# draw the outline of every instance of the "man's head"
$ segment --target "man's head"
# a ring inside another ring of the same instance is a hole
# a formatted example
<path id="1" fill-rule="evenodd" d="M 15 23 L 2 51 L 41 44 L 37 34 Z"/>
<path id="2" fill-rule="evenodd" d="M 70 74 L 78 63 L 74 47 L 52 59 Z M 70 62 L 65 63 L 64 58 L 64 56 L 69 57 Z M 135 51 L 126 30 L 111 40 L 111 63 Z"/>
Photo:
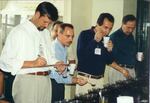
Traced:
<path id="1" fill-rule="evenodd" d="M 61 24 L 58 30 L 58 37 L 57 37 L 60 42 L 61 42 L 63 46 L 68 46 L 66 47 L 70 46 L 71 42 L 72 43 L 74 36 L 74 28 L 72 24 L 64 23 L 62 24 Z"/>
<path id="2" fill-rule="evenodd" d="M 57 36 L 58 34 L 58 29 L 60 26 L 60 24 L 64 23 L 60 21 L 55 21 L 57 22 L 54 22 L 51 28 L 51 36 L 54 40 Z"/>
<path id="3" fill-rule="evenodd" d="M 107 13 L 104 13 L 100 14 L 99 18 L 97 20 L 96 31 L 100 31 L 104 37 L 105 36 L 108 35 L 112 29 L 114 22 L 114 18 L 111 14 Z"/>
<path id="4" fill-rule="evenodd" d="M 39 31 L 43 30 L 48 27 L 48 25 L 52 23 L 52 22 L 57 20 L 58 18 L 58 12 L 56 7 L 52 4 L 48 2 L 43 2 L 39 4 L 36 9 L 35 14 L 32 19 L 31 21 L 37 26 L 38 30 L 41 30 Z"/>
<path id="5" fill-rule="evenodd" d="M 123 17 L 122 22 L 122 29 L 125 34 L 128 35 L 132 34 L 132 33 L 134 30 L 136 26 L 136 17 L 133 15 L 127 15 Z"/>

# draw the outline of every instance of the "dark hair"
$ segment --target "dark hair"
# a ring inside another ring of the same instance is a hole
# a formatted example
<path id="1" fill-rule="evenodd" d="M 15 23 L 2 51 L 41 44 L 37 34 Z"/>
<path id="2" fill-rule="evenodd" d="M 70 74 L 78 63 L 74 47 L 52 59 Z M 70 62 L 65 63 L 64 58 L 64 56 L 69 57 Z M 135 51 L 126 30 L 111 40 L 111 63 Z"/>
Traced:
<path id="1" fill-rule="evenodd" d="M 36 9 L 36 12 L 39 11 L 41 16 L 47 15 L 49 19 L 53 20 L 51 21 L 56 21 L 58 18 L 58 13 L 57 9 L 54 5 L 49 2 L 43 2 L 39 4 Z"/>
<path id="2" fill-rule="evenodd" d="M 66 27 L 68 27 L 74 29 L 73 25 L 68 23 L 63 23 L 61 24 L 60 25 L 61 31 L 60 31 L 62 34 Z"/>
<path id="3" fill-rule="evenodd" d="M 114 17 L 109 13 L 101 13 L 98 18 L 97 20 L 97 24 L 101 26 L 103 23 L 105 18 L 107 18 L 110 22 L 114 23 Z"/>
<path id="4" fill-rule="evenodd" d="M 125 24 L 129 21 L 136 21 L 136 17 L 134 15 L 130 14 L 125 16 L 124 16 L 122 20 L 122 23 Z"/>
<path id="5" fill-rule="evenodd" d="M 55 25 L 64 23 L 61 21 L 55 21 L 52 26 L 51 29 L 53 30 Z"/>

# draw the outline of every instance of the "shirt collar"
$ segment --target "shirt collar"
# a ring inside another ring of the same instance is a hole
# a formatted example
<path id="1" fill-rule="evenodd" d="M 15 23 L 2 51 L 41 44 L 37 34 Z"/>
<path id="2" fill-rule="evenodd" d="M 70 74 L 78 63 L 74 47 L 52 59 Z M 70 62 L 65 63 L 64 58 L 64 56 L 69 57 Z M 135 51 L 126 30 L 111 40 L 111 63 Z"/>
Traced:
<path id="1" fill-rule="evenodd" d="M 120 28 L 120 31 L 122 36 L 128 38 L 126 37 L 131 37 L 132 35 L 133 34 L 127 35 L 123 32 L 122 28 Z"/>
<path id="2" fill-rule="evenodd" d="M 65 48 L 63 44 L 62 46 L 62 44 L 58 39 L 57 37 L 55 40 L 55 41 L 63 51 L 64 49 L 68 48 L 65 46 Z"/>

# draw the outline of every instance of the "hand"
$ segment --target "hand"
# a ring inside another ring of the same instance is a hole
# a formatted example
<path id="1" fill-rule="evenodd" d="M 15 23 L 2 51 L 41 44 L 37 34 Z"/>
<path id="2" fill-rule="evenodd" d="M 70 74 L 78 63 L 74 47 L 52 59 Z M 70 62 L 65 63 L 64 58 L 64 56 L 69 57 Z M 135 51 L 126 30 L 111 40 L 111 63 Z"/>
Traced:
<path id="1" fill-rule="evenodd" d="M 33 61 L 35 66 L 39 67 L 42 66 L 46 66 L 47 64 L 47 63 L 46 59 L 42 57 L 38 57 L 37 59 Z"/>
<path id="2" fill-rule="evenodd" d="M 103 37 L 103 33 L 101 28 L 97 25 L 95 28 L 95 34 L 94 38 L 97 42 L 101 41 Z"/>
<path id="3" fill-rule="evenodd" d="M 81 86 L 82 86 L 88 83 L 88 81 L 87 80 L 80 77 L 73 77 L 76 78 L 76 83 L 80 85 Z"/>
<path id="4" fill-rule="evenodd" d="M 63 73 L 65 71 L 66 67 L 66 66 L 63 61 L 59 61 L 58 63 L 57 61 L 54 67 L 59 71 L 57 72 Z"/>
<path id="5" fill-rule="evenodd" d="M 112 41 L 110 40 L 109 40 L 107 49 L 110 53 L 112 51 L 113 45 Z"/>
<path id="6" fill-rule="evenodd" d="M 122 73 L 126 78 L 131 79 L 132 78 L 131 75 L 130 75 L 128 70 L 124 69 L 122 72 Z"/>
<path id="7" fill-rule="evenodd" d="M 97 31 L 94 37 L 94 39 L 98 42 L 102 40 L 102 36 L 103 37 L 101 32 L 99 31 Z"/>

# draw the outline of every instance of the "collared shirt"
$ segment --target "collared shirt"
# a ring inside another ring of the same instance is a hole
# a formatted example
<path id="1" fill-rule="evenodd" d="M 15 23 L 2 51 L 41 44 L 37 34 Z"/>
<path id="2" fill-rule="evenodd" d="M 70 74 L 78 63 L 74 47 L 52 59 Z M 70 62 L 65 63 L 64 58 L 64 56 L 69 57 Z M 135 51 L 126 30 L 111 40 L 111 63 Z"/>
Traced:
<path id="1" fill-rule="evenodd" d="M 70 60 L 75 60 L 76 54 L 74 51 L 74 48 L 72 44 L 67 48 L 67 59 Z"/>
<path id="2" fill-rule="evenodd" d="M 104 46 L 103 42 L 102 41 L 98 42 L 95 41 L 94 38 L 95 33 L 93 29 L 89 29 L 89 30 L 82 31 L 79 36 L 78 40 L 77 49 L 78 65 L 78 71 L 84 72 L 90 74 L 98 76 L 99 75 L 103 75 L 104 73 L 106 63 L 107 64 L 111 64 L 113 61 L 112 55 L 107 50 Z M 95 52 L 97 47 L 99 54 L 96 54 Z"/>
<path id="3" fill-rule="evenodd" d="M 113 53 L 115 60 L 118 64 L 123 64 L 130 65 L 134 66 L 135 65 L 136 57 L 136 46 L 134 38 L 132 34 L 131 34 L 128 36 L 123 32 L 121 28 L 119 29 L 110 35 L 110 39 L 112 40 L 114 46 L 113 49 Z"/>
<path id="4" fill-rule="evenodd" d="M 47 41 L 51 39 L 47 38 L 49 37 L 49 31 L 45 29 L 46 30 L 40 31 L 38 31 L 38 30 L 34 24 L 28 20 L 24 23 L 20 24 L 14 28 L 12 30 L 9 34 L 6 40 L 6 42 L 1 54 L 0 61 L 0 68 L 5 71 L 7 72 L 11 72 L 13 75 L 18 74 L 23 74 L 35 72 L 42 71 L 48 71 L 49 69 L 48 67 L 42 68 L 22 68 L 24 61 L 32 61 L 38 58 L 38 54 L 39 56 L 41 45 L 43 49 L 43 55 L 49 65 L 51 61 L 50 59 L 50 55 L 49 50 L 50 52 L 50 47 L 48 47 L 50 44 L 51 43 Z"/>
<path id="5" fill-rule="evenodd" d="M 51 51 L 51 57 L 55 60 L 60 61 L 64 61 L 62 62 L 67 63 L 67 48 L 63 46 L 57 38 L 53 41 L 52 40 Z M 56 80 L 58 84 L 59 83 L 72 83 L 72 78 L 67 71 L 67 70 L 63 73 L 66 73 L 66 77 L 65 79 L 61 73 L 60 75 L 58 71 L 57 73 L 55 69 L 52 69 L 50 75 L 50 77 Z"/>

